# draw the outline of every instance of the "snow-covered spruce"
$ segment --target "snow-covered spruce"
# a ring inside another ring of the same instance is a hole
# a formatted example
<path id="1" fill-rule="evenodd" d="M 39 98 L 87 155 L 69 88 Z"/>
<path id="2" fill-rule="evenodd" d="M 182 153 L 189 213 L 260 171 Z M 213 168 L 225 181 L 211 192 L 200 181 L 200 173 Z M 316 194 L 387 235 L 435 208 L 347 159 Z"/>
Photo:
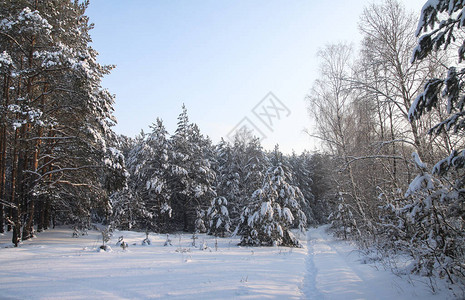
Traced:
<path id="1" fill-rule="evenodd" d="M 354 218 L 351 205 L 348 204 L 345 200 L 342 192 L 337 193 L 339 196 L 337 200 L 337 210 L 329 215 L 328 219 L 331 223 L 331 227 L 334 232 L 338 237 L 346 239 L 355 232 L 358 237 L 362 234 L 358 231 L 356 219 Z"/>
<path id="2" fill-rule="evenodd" d="M 129 173 L 128 184 L 127 188 L 123 191 L 116 193 L 112 196 L 113 212 L 115 223 L 119 229 L 159 230 L 163 230 L 167 228 L 167 224 L 171 216 L 172 211 L 170 202 L 171 190 L 167 183 L 169 163 L 168 161 L 169 143 L 166 137 L 167 133 L 161 120 L 157 119 L 156 123 L 152 125 L 152 132 L 148 134 L 141 134 L 135 146 L 129 151 L 127 163 Z"/>
<path id="3" fill-rule="evenodd" d="M 213 235 L 218 236 L 224 237 L 226 233 L 230 233 L 230 223 L 229 212 L 227 207 L 228 203 L 226 197 L 218 197 L 213 199 L 209 208 L 208 208 L 206 216 L 208 221 L 209 228 L 208 233 Z"/>
<path id="4" fill-rule="evenodd" d="M 450 181 L 429 172 L 426 166 L 415 153 L 414 158 L 415 163 L 420 172 L 418 176 L 412 181 L 405 195 L 404 205 L 397 210 L 398 222 L 398 230 L 404 233 L 404 238 L 396 243 L 403 251 L 409 251 L 413 259 L 412 272 L 427 276 L 436 276 L 447 278 L 451 283 L 463 281 L 463 265 L 465 249 L 463 242 L 464 238 L 463 227 L 463 208 L 459 203 L 463 203 L 463 197 Z"/>
<path id="5" fill-rule="evenodd" d="M 306 221 L 306 217 L 301 208 L 301 204 L 305 201 L 299 188 L 287 183 L 288 175 L 284 170 L 281 162 L 278 160 L 277 164 L 269 168 L 264 181 L 262 188 L 256 190 L 252 195 L 250 204 L 244 211 L 241 216 L 241 222 L 236 231 L 242 235 L 240 245 L 263 246 L 272 246 L 276 245 L 291 246 L 300 246 L 298 239 L 291 233 L 291 228 L 296 227 L 301 231 L 305 231 Z"/>
<path id="6" fill-rule="evenodd" d="M 464 202 L 465 186 L 465 153 L 463 139 L 465 126 L 464 83 L 465 70 L 462 65 L 465 58 L 465 45 L 463 36 L 456 33 L 464 30 L 465 3 L 461 1 L 436 0 L 425 3 L 420 16 L 416 33 L 419 38 L 418 43 L 413 52 L 412 61 L 426 60 L 435 52 L 447 55 L 449 46 L 455 45 L 458 62 L 448 67 L 447 75 L 428 79 L 422 91 L 413 102 L 408 113 L 409 121 L 414 122 L 426 117 L 426 121 L 435 120 L 436 124 L 429 129 L 429 133 L 434 137 L 447 136 L 447 141 L 452 141 L 447 148 L 448 155 L 441 151 L 442 159 L 437 162 L 429 172 L 416 154 L 415 163 L 420 171 L 419 175 L 412 181 L 406 194 L 407 202 L 401 211 L 406 221 L 404 230 L 407 236 L 404 241 L 409 244 L 411 253 L 416 262 L 415 271 L 428 275 L 438 272 L 441 276 L 445 276 L 453 283 L 460 282 L 465 284 L 465 248 L 464 244 L 465 212 Z M 438 110 L 444 112 L 439 119 L 434 120 L 433 113 Z"/>
<path id="7" fill-rule="evenodd" d="M 211 158 L 213 154 L 210 150 L 212 148 L 211 141 L 200 133 L 198 126 L 189 122 L 186 108 L 183 104 L 182 111 L 178 118 L 178 126 L 174 134 L 171 139 L 170 164 L 169 175 L 168 179 L 172 193 L 171 200 L 173 211 L 173 222 L 175 229 L 189 231 L 199 230 L 201 232 L 205 232 L 204 224 L 204 211 L 208 206 L 211 201 L 216 195 L 214 185 L 216 178 L 216 174 L 212 167 Z"/>
<path id="8" fill-rule="evenodd" d="M 244 187 L 245 175 L 244 173 L 245 159 L 244 151 L 245 145 L 235 141 L 234 146 L 232 146 L 222 139 L 215 149 L 216 163 L 215 170 L 217 174 L 216 181 L 216 190 L 218 195 L 227 199 L 228 205 L 227 204 L 229 218 L 233 226 L 237 225 L 245 199 L 247 194 Z"/>

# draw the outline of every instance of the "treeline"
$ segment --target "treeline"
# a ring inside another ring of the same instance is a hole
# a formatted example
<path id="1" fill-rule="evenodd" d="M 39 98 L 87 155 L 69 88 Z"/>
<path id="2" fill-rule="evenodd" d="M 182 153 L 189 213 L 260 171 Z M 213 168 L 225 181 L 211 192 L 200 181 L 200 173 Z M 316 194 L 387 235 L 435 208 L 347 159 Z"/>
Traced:
<path id="1" fill-rule="evenodd" d="M 197 125 L 189 121 L 185 106 L 178 118 L 178 126 L 173 135 L 169 136 L 160 118 L 152 126 L 152 133 L 142 133 L 134 139 L 120 136 L 121 151 L 125 157 L 128 181 L 127 187 L 111 196 L 113 212 L 112 219 L 115 228 L 143 230 L 154 232 L 170 232 L 182 230 L 190 232 L 205 232 L 222 236 L 235 232 L 243 235 L 243 244 L 256 245 L 267 245 L 278 244 L 295 246 L 299 243 L 292 237 L 291 228 L 304 228 L 309 224 L 324 222 L 329 211 L 328 204 L 312 192 L 316 183 L 312 181 L 313 173 L 321 167 L 323 157 L 305 152 L 300 155 L 287 156 L 282 154 L 277 146 L 274 151 L 264 151 L 258 139 L 251 137 L 249 133 L 244 131 L 237 134 L 233 143 L 229 143 L 223 140 L 216 146 L 209 139 L 201 134 Z"/>
<path id="2" fill-rule="evenodd" d="M 223 141 L 217 146 L 201 134 L 198 126 L 189 122 L 186 109 L 181 113 L 176 131 L 172 136 L 168 135 L 161 120 L 157 120 L 149 134 L 142 134 L 135 139 L 116 136 L 111 128 L 116 122 L 112 115 L 114 98 L 101 85 L 101 78 L 112 70 L 112 66 L 102 66 L 97 61 L 97 52 L 89 46 L 91 39 L 89 32 L 92 27 L 85 13 L 88 2 L 63 0 L 51 1 L 20 0 L 16 1 L 3 1 L 0 11 L 0 232 L 12 231 L 12 241 L 15 246 L 39 232 L 57 224 L 73 224 L 77 229 L 89 227 L 92 222 L 110 224 L 117 228 L 167 232 L 182 230 L 223 235 L 235 231 L 243 236 L 243 243 L 259 245 L 279 244 L 295 246 L 299 243 L 292 235 L 291 228 L 303 228 L 310 224 L 324 221 L 330 207 L 311 190 L 319 191 L 311 179 L 322 158 L 308 154 L 288 156 L 282 155 L 277 147 L 273 153 L 264 151 L 257 140 L 243 132 L 232 145 Z"/>
<path id="3" fill-rule="evenodd" d="M 364 249 L 377 248 L 380 256 L 388 257 L 392 254 L 407 253 L 414 259 L 413 271 L 427 276 L 436 275 L 448 278 L 452 282 L 463 282 L 465 275 L 465 262 L 464 149 L 464 100 L 463 79 L 464 69 L 455 66 L 445 67 L 465 58 L 462 33 L 453 28 L 464 25 L 457 16 L 464 6 L 454 1 L 439 1 L 424 7 L 418 25 L 418 14 L 409 14 L 396 0 L 387 0 L 382 3 L 369 5 L 360 17 L 359 27 L 363 38 L 356 53 L 351 46 L 344 44 L 328 45 L 319 52 L 321 63 L 320 75 L 308 97 L 308 104 L 318 127 L 312 134 L 322 140 L 326 151 L 332 158 L 331 180 L 329 193 L 338 195 L 336 210 L 330 216 L 332 228 L 339 237 L 356 240 Z"/>
<path id="4" fill-rule="evenodd" d="M 1 2 L 0 11 L 0 217 L 0 233 L 6 229 L 13 231 L 13 243 L 17 246 L 20 241 L 32 237 L 35 230 L 40 231 L 51 227 L 51 220 L 70 223 L 104 216 L 110 210 L 109 195 L 125 177 L 118 181 L 119 170 L 117 164 L 105 165 L 104 161 L 114 161 L 112 143 L 116 140 L 111 128 L 115 121 L 112 115 L 113 96 L 101 87 L 101 79 L 112 67 L 99 65 L 96 60 L 97 54 L 89 45 L 90 41 L 89 31 L 92 27 L 84 13 L 88 3 L 80 1 L 59 1 L 7 0 Z"/>

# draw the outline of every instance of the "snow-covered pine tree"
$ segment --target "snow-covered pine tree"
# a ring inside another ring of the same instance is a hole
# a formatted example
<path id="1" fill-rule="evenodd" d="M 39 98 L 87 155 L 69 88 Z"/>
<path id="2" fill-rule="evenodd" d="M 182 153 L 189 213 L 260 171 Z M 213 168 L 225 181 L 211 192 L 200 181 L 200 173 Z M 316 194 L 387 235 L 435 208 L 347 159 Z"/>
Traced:
<path id="1" fill-rule="evenodd" d="M 170 144 L 167 138 L 168 133 L 165 128 L 161 119 L 157 119 L 156 124 L 153 124 L 152 129 L 152 133 L 147 136 L 147 144 L 151 151 L 151 157 L 146 161 L 146 165 L 140 172 L 146 179 L 146 188 L 147 198 L 144 202 L 150 207 L 154 207 L 154 212 L 157 216 L 158 223 L 156 227 L 160 230 L 167 231 L 169 220 L 172 215 L 172 210 L 170 202 L 170 198 L 172 192 L 169 187 L 168 180 L 170 166 L 169 159 Z"/>
<path id="2" fill-rule="evenodd" d="M 402 250 L 410 253 L 413 259 L 412 271 L 425 276 L 437 275 L 448 278 L 451 283 L 461 282 L 465 284 L 465 278 L 463 274 L 464 268 L 462 264 L 465 251 L 464 234 L 463 229 L 464 223 L 462 217 L 464 211 L 457 211 L 456 201 L 460 196 L 460 191 L 456 190 L 447 177 L 438 176 L 430 171 L 420 159 L 417 153 L 412 156 L 419 173 L 411 183 L 405 195 L 405 200 L 401 202 L 402 206 L 396 208 L 397 223 L 396 230 L 402 234 L 397 237 L 396 246 Z"/>
<path id="3" fill-rule="evenodd" d="M 146 135 L 143 131 L 134 139 L 133 146 L 127 155 L 126 163 L 129 176 L 127 182 L 127 186 L 122 190 L 115 193 L 111 196 L 112 210 L 113 208 L 112 222 L 114 227 L 125 230 L 134 229 L 145 230 L 138 221 L 142 221 L 142 217 L 145 216 L 149 217 L 151 222 L 151 214 L 146 208 L 145 203 L 140 194 L 145 188 L 145 182 L 140 173 L 141 168 L 145 165 L 147 159 L 150 155 L 150 150 L 146 143 Z"/>
<path id="4" fill-rule="evenodd" d="M 214 197 L 217 195 L 215 190 L 216 174 L 212 166 L 213 153 L 214 153 L 211 141 L 208 137 L 204 137 L 200 132 L 200 130 L 196 124 L 193 124 L 191 142 L 194 151 L 193 152 L 192 168 L 189 173 L 195 184 L 192 192 L 197 206 L 197 216 L 202 216 L 202 222 L 205 224 L 206 211 Z M 206 226 L 203 226 L 200 232 L 206 232 Z M 197 218 L 196 223 L 199 223 L 199 218 Z M 196 226 L 197 229 L 201 227 Z"/>
<path id="5" fill-rule="evenodd" d="M 130 219 L 128 224 L 135 229 L 153 231 L 166 231 L 172 210 L 170 204 L 171 189 L 167 181 L 169 174 L 169 156 L 170 146 L 167 137 L 167 132 L 161 120 L 157 119 L 156 123 L 151 126 L 152 132 L 148 134 L 142 132 L 135 140 L 135 146 L 129 151 L 128 158 L 128 168 L 130 175 L 127 190 L 115 195 L 114 201 L 119 207 L 129 205 L 133 201 L 131 216 L 138 219 Z M 116 224 L 121 222 L 117 219 L 122 215 L 118 214 L 114 214 Z"/>
<path id="6" fill-rule="evenodd" d="M 210 206 L 207 211 L 206 215 L 208 222 L 208 233 L 213 235 L 218 236 L 224 237 L 226 233 L 230 233 L 231 225 L 228 208 L 228 200 L 224 197 L 220 196 L 213 199 Z"/>
<path id="7" fill-rule="evenodd" d="M 301 191 L 305 199 L 305 203 L 302 203 L 302 208 L 307 218 L 307 223 L 310 225 L 314 225 L 318 222 L 314 218 L 312 206 L 314 207 L 316 206 L 315 199 L 311 187 L 313 183 L 312 178 L 311 160 L 311 156 L 308 152 L 304 152 L 298 156 L 294 153 L 289 157 L 286 157 L 287 163 L 292 175 L 291 180 L 292 178 L 291 184 L 297 186 Z"/>
<path id="8" fill-rule="evenodd" d="M 186 210 L 189 200 L 189 192 L 193 184 L 189 174 L 190 159 L 193 155 L 188 141 L 190 133 L 190 125 L 187 113 L 187 110 L 183 104 L 182 112 L 178 117 L 178 122 L 176 131 L 170 140 L 171 145 L 170 158 L 171 165 L 169 182 L 172 193 L 171 198 L 173 210 L 173 218 L 175 228 L 178 229 L 181 223 L 181 229 L 188 230 L 188 214 Z"/>
<path id="9" fill-rule="evenodd" d="M 111 213 L 107 212 L 111 210 L 111 201 L 113 194 L 123 190 L 127 188 L 128 182 L 130 175 L 126 168 L 125 159 L 123 153 L 116 148 L 117 146 L 116 135 L 113 135 L 111 142 L 112 142 L 112 147 L 108 146 L 104 160 L 104 165 L 102 179 L 103 177 L 104 185 L 105 189 L 109 196 L 110 200 L 108 211 L 101 211 L 96 213 L 96 218 L 94 221 L 101 223 L 107 223 L 112 221 L 107 219 L 110 218 L 111 220 Z"/>
<path id="10" fill-rule="evenodd" d="M 127 187 L 116 192 L 111 196 L 112 216 L 112 221 L 111 223 L 112 227 L 124 230 L 139 229 L 139 230 L 147 228 L 145 223 L 141 224 L 141 222 L 150 222 L 153 218 L 153 216 L 146 208 L 143 201 L 133 189 Z"/>
<path id="11" fill-rule="evenodd" d="M 352 211 L 353 209 L 350 204 L 346 201 L 342 192 L 338 192 L 338 196 L 336 204 L 336 210 L 329 215 L 328 219 L 331 225 L 331 229 L 334 231 L 335 235 L 341 238 L 348 239 L 348 236 L 354 234 L 355 231 L 360 235 L 358 231 L 357 224 Z"/>
<path id="12" fill-rule="evenodd" d="M 125 161 L 127 161 L 129 156 L 129 152 L 134 148 L 136 143 L 135 139 L 124 135 L 118 135 L 116 136 L 117 142 L 117 149 L 122 152 L 123 155 L 125 159 Z"/>
<path id="13" fill-rule="evenodd" d="M 277 147 L 274 152 L 275 157 L 273 165 L 269 168 L 265 176 L 262 188 L 256 190 L 252 195 L 250 203 L 241 216 L 241 223 L 235 231 L 242 235 L 240 245 L 265 246 L 279 245 L 288 246 L 300 246 L 298 239 L 292 234 L 291 229 L 296 226 L 301 232 L 305 230 L 307 220 L 305 214 L 301 209 L 301 205 L 305 200 L 299 188 L 288 183 L 290 179 L 289 175 L 282 163 L 282 155 Z"/>
<path id="14" fill-rule="evenodd" d="M 219 197 L 223 197 L 228 200 L 226 207 L 228 210 L 228 214 L 233 227 L 237 226 L 244 201 L 246 197 L 243 188 L 243 183 L 241 179 L 243 176 L 243 168 L 246 164 L 242 163 L 244 155 L 243 148 L 237 142 L 234 147 L 222 139 L 216 148 L 217 165 L 216 170 L 217 175 L 216 186 L 216 191 Z"/>
<path id="15" fill-rule="evenodd" d="M 244 183 L 243 187 L 248 196 L 250 195 L 262 186 L 263 180 L 267 171 L 269 164 L 268 158 L 263 150 L 263 149 L 258 138 L 251 139 L 245 146 L 245 157 L 246 163 L 243 169 L 244 175 L 241 181 Z"/>
<path id="16" fill-rule="evenodd" d="M 96 62 L 97 53 L 89 46 L 91 25 L 84 14 L 88 2 L 62 1 L 3 1 L 0 10 L 0 43 L 2 47 L 3 66 L 8 57 L 8 69 L 1 68 L 2 109 L 0 170 L 2 199 L 12 208 L 7 214 L 13 225 L 13 241 L 16 246 L 20 239 L 29 238 L 33 233 L 34 222 L 38 222 L 40 228 L 47 229 L 53 208 L 60 212 L 57 218 L 66 221 L 89 219 L 94 208 L 108 208 L 108 196 L 103 185 L 99 168 L 103 167 L 103 159 L 106 152 L 105 138 L 111 132 L 110 128 L 114 123 L 112 112 L 113 97 L 100 87 L 101 78 L 110 71 L 111 67 L 102 66 Z M 11 152 L 5 151 L 7 145 Z"/>
<path id="17" fill-rule="evenodd" d="M 178 118 L 178 126 L 171 140 L 170 160 L 171 164 L 169 180 L 172 192 L 171 198 L 173 210 L 173 218 L 176 223 L 175 226 L 186 231 L 194 231 L 197 224 L 205 220 L 199 220 L 198 216 L 203 216 L 202 211 L 206 209 L 216 193 L 214 189 L 214 184 L 216 175 L 212 167 L 210 162 L 212 150 L 211 141 L 202 135 L 196 124 L 190 124 L 186 108 L 183 104 L 182 111 Z"/>

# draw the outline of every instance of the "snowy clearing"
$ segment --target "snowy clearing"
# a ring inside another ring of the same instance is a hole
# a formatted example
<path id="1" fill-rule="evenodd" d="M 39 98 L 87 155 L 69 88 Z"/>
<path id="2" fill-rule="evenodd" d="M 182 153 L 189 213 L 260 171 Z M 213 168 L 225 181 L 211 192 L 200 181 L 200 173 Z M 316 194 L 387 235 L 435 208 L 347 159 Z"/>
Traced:
<path id="1" fill-rule="evenodd" d="M 54 229 L 39 234 L 36 238 L 25 242 L 18 248 L 11 248 L 10 235 L 0 236 L 0 299 L 138 299 L 159 298 L 182 299 L 260 299 L 264 298 L 287 299 L 452 299 L 445 288 L 433 296 L 429 289 L 424 278 L 409 279 L 397 277 L 389 272 L 377 269 L 372 265 L 362 264 L 357 251 L 347 243 L 336 241 L 325 232 L 326 226 L 309 230 L 307 241 L 301 241 L 307 247 L 299 248 L 275 247 L 238 247 L 239 238 L 220 238 L 216 250 L 214 237 L 202 235 L 196 240 L 196 247 L 192 246 L 192 235 L 186 234 L 170 235 L 172 246 L 164 246 L 166 235 L 150 235 L 151 245 L 141 246 L 145 233 L 115 231 L 109 244 L 114 249 L 110 252 L 101 252 L 97 250 L 102 243 L 101 234 L 96 231 L 89 231 L 88 235 L 72 239 L 72 230 L 67 228 Z M 125 250 L 115 244 L 121 234 L 130 246 Z M 199 244 L 208 246 L 207 250 L 200 250 Z M 413 280 L 414 286 L 407 282 Z"/>

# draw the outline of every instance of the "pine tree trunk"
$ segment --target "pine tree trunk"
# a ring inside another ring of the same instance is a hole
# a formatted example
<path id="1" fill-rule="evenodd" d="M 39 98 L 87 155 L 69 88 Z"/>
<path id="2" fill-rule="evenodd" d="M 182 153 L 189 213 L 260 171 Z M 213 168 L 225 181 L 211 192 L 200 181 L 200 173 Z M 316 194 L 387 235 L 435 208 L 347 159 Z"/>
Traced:
<path id="1" fill-rule="evenodd" d="M 4 202 L 6 202 L 6 160 L 7 138 L 7 130 L 6 118 L 7 114 L 6 109 L 9 104 L 9 89 L 10 79 L 8 75 L 4 75 L 4 87 L 3 96 L 5 100 L 3 105 L 4 111 L 2 117 L 2 122 L 0 125 L 0 136 L 1 134 L 0 143 L 0 199 Z M 5 212 L 4 205 L 0 203 L 0 233 L 4 233 L 4 226 L 5 222 L 4 217 Z"/>
<path id="2" fill-rule="evenodd" d="M 35 181 L 34 177 L 38 177 L 38 175 L 33 176 L 29 176 L 29 182 L 27 195 L 28 195 L 27 221 L 23 229 L 23 240 L 25 240 L 33 237 L 34 233 L 33 226 L 34 226 L 35 210 L 35 203 L 36 197 L 30 194 L 30 192 L 33 188 L 35 184 L 34 181 Z M 43 132 L 43 127 L 39 125 L 37 137 L 34 147 L 34 150 L 32 164 L 32 168 L 35 174 L 38 174 L 39 156 L 42 142 Z M 40 101 L 41 101 L 40 108 L 43 112 L 45 107 L 45 96 L 44 96 L 47 92 L 47 83 L 45 83 L 44 86 Z"/>
<path id="3" fill-rule="evenodd" d="M 0 132 L 1 136 L 0 143 L 0 199 L 2 202 L 6 202 L 5 192 L 5 188 L 6 178 L 5 173 L 6 155 L 4 151 L 6 144 L 6 126 L 4 125 L 0 127 Z M 0 233 L 4 233 L 4 205 L 0 203 Z"/>
<path id="4" fill-rule="evenodd" d="M 40 196 L 39 197 L 37 204 L 37 208 L 36 208 L 38 213 L 37 226 L 37 232 L 42 232 L 44 229 L 44 210 L 45 206 L 44 203 L 44 197 Z"/>
<path id="5" fill-rule="evenodd" d="M 4 222 L 5 224 L 4 215 L 4 206 L 0 204 L 0 233 L 4 233 Z"/>
<path id="6" fill-rule="evenodd" d="M 16 179 L 16 197 L 18 205 L 18 210 L 17 221 L 15 221 L 15 231 L 18 230 L 17 237 L 21 240 L 23 240 L 22 234 L 21 230 L 24 224 L 23 221 L 29 205 L 27 191 L 26 186 L 26 177 L 24 172 L 27 168 L 28 161 L 27 158 L 26 146 L 24 142 L 20 142 L 20 150 L 19 150 Z M 28 125 L 23 125 L 21 128 L 21 138 L 19 139 L 25 140 L 26 126 Z"/>
<path id="7" fill-rule="evenodd" d="M 40 143 L 40 137 L 36 141 L 34 148 L 30 147 L 28 140 L 30 138 L 33 127 L 31 123 L 28 123 L 22 126 L 22 137 L 23 144 L 21 148 L 23 156 L 23 168 L 21 173 L 19 174 L 22 179 L 20 184 L 21 188 L 21 196 L 25 205 L 25 222 L 23 227 L 22 240 L 26 240 L 33 237 L 34 214 L 35 204 L 35 198 L 32 194 L 32 190 L 34 186 L 34 176 L 25 172 L 25 171 L 30 170 L 36 171 L 38 164 L 38 143 Z M 27 101 L 29 105 L 33 105 L 34 99 L 33 95 L 34 91 L 33 92 L 34 77 L 30 76 L 27 79 L 26 89 Z M 36 38 L 34 35 L 31 40 L 28 58 L 28 66 L 31 70 L 33 67 L 33 54 L 35 50 Z M 41 99 L 43 102 L 43 93 Z M 29 160 L 32 155 L 32 161 Z"/>
<path id="8" fill-rule="evenodd" d="M 12 224 L 11 220 L 13 217 L 13 209 L 14 208 L 10 207 L 9 206 L 8 213 L 6 213 L 7 232 L 13 231 L 12 230 Z"/>
<path id="9" fill-rule="evenodd" d="M 51 208 L 50 201 L 45 197 L 41 196 L 40 200 L 38 202 L 38 214 L 39 214 L 38 218 L 37 231 L 40 232 L 46 230 L 50 227 L 50 214 L 51 216 L 50 209 Z"/>
<path id="10" fill-rule="evenodd" d="M 14 205 L 11 212 L 12 221 L 10 223 L 12 226 L 13 233 L 12 238 L 12 243 L 17 247 L 20 241 L 21 237 L 20 238 L 21 232 L 21 217 L 20 219 L 21 211 L 21 207 L 19 199 L 16 195 L 17 178 L 18 154 L 17 145 L 18 135 L 19 129 L 15 129 L 15 134 L 13 154 L 13 158 L 11 176 L 12 179 L 11 184 L 11 195 L 10 197 L 11 201 Z"/>

